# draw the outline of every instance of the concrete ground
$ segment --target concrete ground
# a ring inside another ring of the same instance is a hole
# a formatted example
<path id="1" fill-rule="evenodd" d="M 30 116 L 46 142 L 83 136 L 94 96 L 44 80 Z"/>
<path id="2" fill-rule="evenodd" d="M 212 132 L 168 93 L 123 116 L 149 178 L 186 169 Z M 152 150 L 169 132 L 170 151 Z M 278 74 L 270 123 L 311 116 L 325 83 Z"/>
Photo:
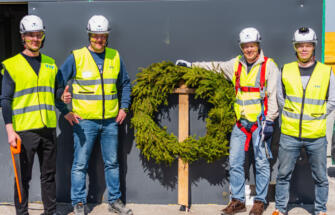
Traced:
<path id="1" fill-rule="evenodd" d="M 219 215 L 221 210 L 225 205 L 204 204 L 200 204 L 192 205 L 189 212 L 181 212 L 178 205 L 166 205 L 132 204 L 128 204 L 127 206 L 132 209 L 135 215 L 181 215 L 185 214 L 196 215 Z M 308 215 L 312 214 L 313 205 L 290 205 L 289 215 Z M 104 203 L 97 205 L 89 205 L 89 215 L 110 215 L 113 213 L 108 213 L 108 205 Z M 59 203 L 58 206 L 58 212 L 63 215 L 73 215 L 72 208 L 70 204 Z M 14 206 L 10 205 L 0 204 L 0 215 L 15 215 L 15 211 Z M 43 212 L 42 205 L 39 203 L 31 203 L 29 206 L 30 210 L 29 211 L 30 215 L 41 215 Z M 265 211 L 264 215 L 271 215 L 274 209 L 274 203 L 270 203 L 269 207 Z M 329 204 L 328 205 L 329 209 L 328 211 L 328 215 L 335 214 L 335 207 Z M 244 213 L 239 213 L 239 215 L 248 215 L 248 212 Z M 250 210 L 251 206 L 248 206 L 248 210 Z"/>
<path id="2" fill-rule="evenodd" d="M 175 204 L 168 205 L 146 204 L 127 204 L 127 207 L 131 208 L 135 215 L 182 215 L 186 214 L 195 215 L 219 215 L 222 208 L 226 206 L 223 205 L 209 204 L 192 204 L 189 212 L 183 212 L 179 211 L 180 206 Z M 328 211 L 327 212 L 328 215 L 335 215 L 335 168 L 328 169 L 328 174 L 333 177 L 328 177 L 329 181 L 329 195 L 327 207 Z M 313 215 L 313 205 L 289 205 L 289 215 Z M 112 215 L 108 211 L 108 205 L 105 203 L 96 205 L 94 204 L 88 205 L 89 215 Z M 0 203 L 0 215 L 15 215 L 15 208 L 13 203 Z M 57 211 L 62 215 L 73 215 L 73 210 L 71 204 L 65 203 L 58 203 L 57 207 Z M 30 215 L 41 215 L 43 212 L 43 205 L 40 203 L 29 203 L 29 211 Z M 271 215 L 275 208 L 275 204 L 271 201 L 268 207 L 263 215 Z M 248 211 L 244 213 L 240 213 L 237 215 L 247 215 L 251 208 L 251 206 L 248 206 Z"/>

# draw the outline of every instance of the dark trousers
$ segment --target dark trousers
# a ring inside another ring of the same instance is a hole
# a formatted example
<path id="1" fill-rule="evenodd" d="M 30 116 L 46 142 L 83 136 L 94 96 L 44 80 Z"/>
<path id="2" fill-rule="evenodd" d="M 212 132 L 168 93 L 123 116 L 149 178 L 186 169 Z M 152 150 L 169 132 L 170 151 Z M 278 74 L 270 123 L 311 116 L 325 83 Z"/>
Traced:
<path id="1" fill-rule="evenodd" d="M 48 215 L 52 214 L 56 212 L 56 183 L 55 179 L 56 169 L 56 129 L 50 128 L 41 129 L 19 132 L 18 133 L 22 140 L 21 151 L 20 156 L 20 160 L 22 179 L 22 184 L 23 188 L 21 188 L 22 200 L 20 204 L 19 201 L 16 185 L 14 180 L 14 199 L 16 211 L 16 215 L 28 215 L 28 210 L 29 184 L 32 174 L 32 170 L 34 159 L 35 153 L 37 153 L 39 159 L 40 167 L 41 194 L 44 207 L 44 214 Z"/>

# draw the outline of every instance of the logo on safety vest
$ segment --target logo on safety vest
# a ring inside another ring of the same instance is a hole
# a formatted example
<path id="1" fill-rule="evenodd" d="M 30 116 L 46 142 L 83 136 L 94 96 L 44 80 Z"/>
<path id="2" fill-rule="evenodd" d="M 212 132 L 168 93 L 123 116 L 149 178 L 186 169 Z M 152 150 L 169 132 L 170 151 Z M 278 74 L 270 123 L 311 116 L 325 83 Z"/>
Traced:
<path id="1" fill-rule="evenodd" d="M 45 64 L 45 67 L 50 69 L 54 69 L 54 65 L 49 64 Z"/>
<path id="2" fill-rule="evenodd" d="M 314 88 L 321 88 L 321 86 L 319 85 L 314 85 Z"/>

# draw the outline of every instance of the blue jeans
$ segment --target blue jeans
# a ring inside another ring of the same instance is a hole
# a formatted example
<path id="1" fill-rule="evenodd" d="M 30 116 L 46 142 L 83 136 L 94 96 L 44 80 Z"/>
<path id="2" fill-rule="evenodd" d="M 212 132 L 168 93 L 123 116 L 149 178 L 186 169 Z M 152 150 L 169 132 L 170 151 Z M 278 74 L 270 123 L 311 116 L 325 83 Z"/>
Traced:
<path id="1" fill-rule="evenodd" d="M 315 214 L 319 214 L 321 212 L 326 212 L 326 205 L 328 198 L 328 185 L 326 160 L 327 142 L 326 137 L 319 138 L 313 139 L 301 139 L 286 135 L 281 134 L 280 141 L 278 156 L 279 163 L 277 179 L 276 186 L 276 193 L 275 197 L 276 203 L 276 208 L 280 211 L 285 214 L 287 210 L 287 206 L 289 199 L 289 189 L 292 173 L 294 169 L 297 158 L 299 157 L 301 148 L 305 147 L 309 162 L 312 172 L 312 176 L 314 180 L 315 184 L 315 210 Z"/>
<path id="2" fill-rule="evenodd" d="M 110 119 L 100 120 L 80 120 L 79 124 L 75 124 L 73 129 L 74 131 L 74 157 L 71 175 L 71 195 L 72 205 L 75 205 L 80 202 L 86 204 L 86 198 L 87 194 L 86 187 L 86 175 L 89 161 L 93 147 L 98 137 L 100 137 L 101 150 L 104 163 L 105 180 L 108 190 L 108 201 L 111 203 L 121 197 L 119 173 L 119 164 L 117 159 L 118 141 L 118 125 L 115 121 L 115 117 Z"/>
<path id="3" fill-rule="evenodd" d="M 245 157 L 244 144 L 245 146 L 246 135 L 235 125 L 232 132 L 230 142 L 229 160 L 230 166 L 230 185 L 232 196 L 232 198 L 245 202 L 245 178 L 244 167 Z M 254 199 L 266 203 L 266 199 L 270 177 L 270 169 L 269 160 L 265 156 L 265 151 L 264 147 L 260 147 L 260 153 L 256 153 L 257 150 L 253 143 L 254 148 L 256 176 L 256 195 Z M 248 131 L 254 123 L 242 119 L 241 123 Z M 257 128 L 252 135 L 252 141 L 255 142 L 261 128 Z M 271 141 L 271 137 L 267 141 Z M 259 156 L 262 154 L 264 156 Z"/>

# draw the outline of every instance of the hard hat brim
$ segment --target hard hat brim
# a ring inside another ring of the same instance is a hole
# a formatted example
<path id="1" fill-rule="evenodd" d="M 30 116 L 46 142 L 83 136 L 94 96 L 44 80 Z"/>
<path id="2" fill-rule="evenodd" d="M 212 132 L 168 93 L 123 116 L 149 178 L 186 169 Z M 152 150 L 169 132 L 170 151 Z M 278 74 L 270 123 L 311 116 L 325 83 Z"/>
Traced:
<path id="1" fill-rule="evenodd" d="M 20 31 L 21 34 L 31 32 L 43 32 L 47 31 L 44 29 L 40 29 L 42 30 L 32 30 Z"/>
<path id="2" fill-rule="evenodd" d="M 241 42 L 239 42 L 240 45 L 248 43 L 256 43 L 260 44 L 262 42 L 259 40 L 257 40 L 255 41 Z"/>
<path id="3" fill-rule="evenodd" d="M 316 48 L 317 44 L 317 41 L 313 40 L 309 40 L 311 41 L 292 41 L 292 43 L 295 50 L 295 46 L 296 44 L 305 43 L 313 43 Z"/>
<path id="4" fill-rule="evenodd" d="M 87 33 L 96 34 L 109 34 L 110 32 L 110 30 L 106 31 L 88 31 L 87 29 Z"/>
<path id="5" fill-rule="evenodd" d="M 292 41 L 293 44 L 304 43 L 313 43 L 317 44 L 317 41 L 315 40 L 309 40 L 305 41 Z"/>

